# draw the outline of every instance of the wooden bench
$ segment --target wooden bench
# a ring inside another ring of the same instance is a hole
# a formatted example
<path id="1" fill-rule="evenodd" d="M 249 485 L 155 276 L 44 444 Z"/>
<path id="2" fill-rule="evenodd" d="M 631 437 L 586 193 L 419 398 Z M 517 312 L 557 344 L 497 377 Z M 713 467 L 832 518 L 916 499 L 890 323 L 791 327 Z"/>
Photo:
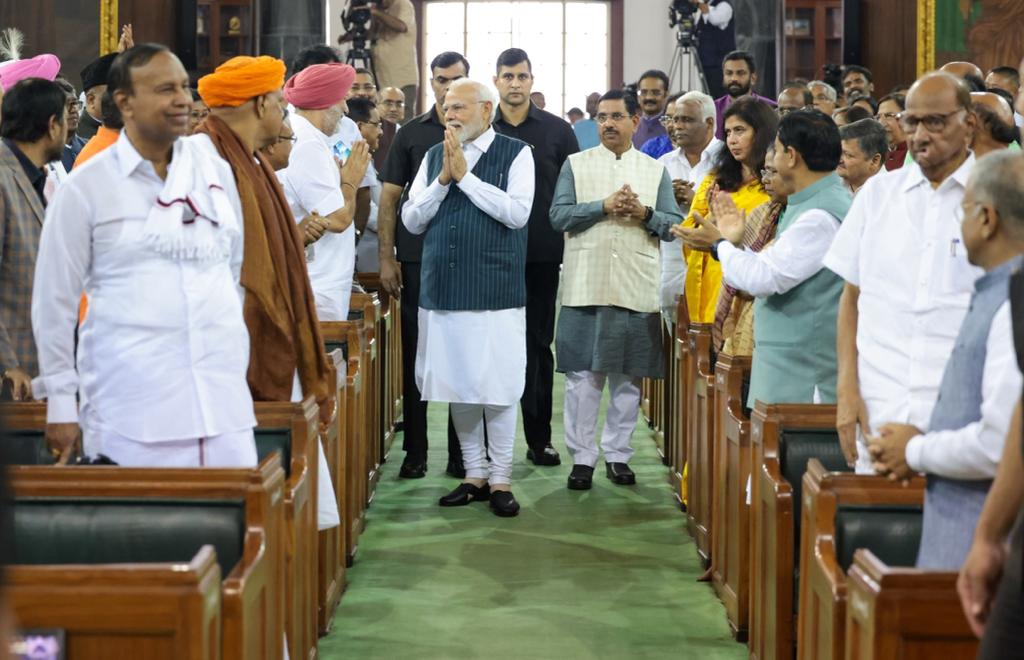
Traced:
<path id="1" fill-rule="evenodd" d="M 811 459 L 803 479 L 798 628 L 798 659 L 803 660 L 837 660 L 843 657 L 845 642 L 847 569 L 852 565 L 854 552 L 866 547 L 889 566 L 914 566 L 920 538 L 925 479 L 917 477 L 907 485 L 883 477 L 830 472 L 816 459 Z"/>
<path id="2" fill-rule="evenodd" d="M 357 275 L 359 283 L 367 290 L 376 296 L 380 304 L 380 319 L 377 336 L 380 360 L 381 401 L 383 417 L 383 458 L 386 459 L 395 436 L 397 422 L 401 415 L 402 407 L 401 370 L 400 301 L 389 295 L 382 287 L 378 273 L 362 273 Z"/>
<path id="3" fill-rule="evenodd" d="M 145 658 L 155 660 L 215 660 L 221 658 L 221 573 L 213 547 L 205 544 L 189 562 L 170 563 L 66 564 L 18 565 L 5 568 L 5 594 L 21 629 L 62 629 L 65 633 L 65 657 L 81 660 L 106 660 L 110 658 Z"/>
<path id="4" fill-rule="evenodd" d="M 17 466 L 10 469 L 15 524 L 14 565 L 158 563 L 190 561 L 203 545 L 214 545 L 221 576 L 221 657 L 229 660 L 280 659 L 283 653 L 285 594 L 284 528 L 285 476 L 279 456 L 270 456 L 254 469 L 168 469 L 85 466 L 69 467 Z M 107 615 L 75 590 L 65 604 L 87 604 L 89 608 Z M 105 657 L 150 657 L 145 654 L 111 654 Z M 142 608 L 137 616 L 149 616 Z"/>
<path id="5" fill-rule="evenodd" d="M 711 554 L 713 509 L 714 421 L 714 366 L 711 362 L 711 326 L 706 324 L 691 324 L 688 330 L 689 349 L 687 367 L 687 438 L 686 449 L 689 505 L 687 511 L 689 532 L 694 538 L 699 555 L 706 566 L 711 562 Z"/>
<path id="6" fill-rule="evenodd" d="M 867 549 L 855 551 L 853 564 L 847 573 L 847 594 L 848 604 L 846 617 L 845 660 L 885 660 L 889 658 L 940 658 L 944 660 L 975 660 L 980 642 L 969 628 L 956 591 L 957 572 L 931 572 L 889 566 Z"/>
<path id="7" fill-rule="evenodd" d="M 366 445 L 365 463 L 367 490 L 365 494 L 367 507 L 372 500 L 379 480 L 383 452 L 384 434 L 382 419 L 383 398 L 380 385 L 381 377 L 379 346 L 380 326 L 380 303 L 376 295 L 354 293 L 352 297 L 353 310 L 358 304 L 361 315 L 362 325 L 361 361 L 364 366 L 365 411 Z"/>
<path id="8" fill-rule="evenodd" d="M 365 471 L 366 431 L 364 420 L 366 391 L 364 385 L 362 364 L 362 325 L 354 322 L 320 322 L 321 331 L 327 351 L 341 350 L 346 357 L 347 367 L 345 390 L 344 410 L 345 427 L 340 435 L 344 440 L 341 455 L 345 491 L 339 497 L 340 512 L 344 523 L 344 554 L 347 565 L 351 565 L 357 552 L 359 538 L 363 530 L 367 488 Z"/>
<path id="9" fill-rule="evenodd" d="M 257 425 L 255 432 L 257 451 L 261 461 L 274 452 L 280 452 L 286 475 L 285 496 L 285 568 L 286 629 L 291 659 L 315 657 L 318 634 L 317 583 L 319 542 L 317 527 L 318 460 L 317 453 L 319 408 L 310 396 L 301 403 L 275 402 L 255 402 Z"/>
<path id="10" fill-rule="evenodd" d="M 318 629 L 322 636 L 329 631 L 336 610 L 346 586 L 345 526 L 349 523 L 345 514 L 346 484 L 345 460 L 346 424 L 346 385 L 348 364 L 340 347 L 328 353 L 329 372 L 335 395 L 335 408 L 334 415 L 321 439 L 341 520 L 339 525 L 319 532 L 318 563 Z"/>
<path id="11" fill-rule="evenodd" d="M 672 431 L 673 440 L 672 463 L 669 472 L 669 482 L 678 501 L 683 507 L 684 475 L 687 458 L 687 441 L 688 423 L 687 406 L 691 384 L 688 377 L 689 341 L 685 297 L 680 295 L 677 299 L 677 321 L 673 338 L 672 359 L 672 369 L 675 375 L 672 409 L 675 421 Z"/>
<path id="12" fill-rule="evenodd" d="M 712 548 L 713 585 L 724 605 L 731 630 L 738 641 L 745 641 L 748 623 L 750 566 L 750 527 L 747 485 L 751 469 L 751 452 L 749 438 L 750 423 L 745 410 L 745 381 L 749 380 L 751 359 L 721 353 L 715 365 L 715 441 L 713 475 L 714 493 Z"/>
<path id="13" fill-rule="evenodd" d="M 799 532 L 802 479 L 809 458 L 818 458 L 832 470 L 848 469 L 842 455 L 835 430 L 835 405 L 771 404 L 757 402 L 752 413 L 750 432 L 752 455 L 750 606 L 748 628 L 751 659 L 764 660 L 791 660 L 795 655 L 797 554 Z"/>

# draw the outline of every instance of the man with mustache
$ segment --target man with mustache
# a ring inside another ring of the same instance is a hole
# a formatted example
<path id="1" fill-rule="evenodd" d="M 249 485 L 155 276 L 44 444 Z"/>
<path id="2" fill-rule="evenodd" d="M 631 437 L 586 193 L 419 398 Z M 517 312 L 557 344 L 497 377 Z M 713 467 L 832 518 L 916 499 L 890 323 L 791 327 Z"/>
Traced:
<path id="1" fill-rule="evenodd" d="M 556 337 L 557 370 L 566 374 L 564 421 L 566 443 L 575 463 L 567 483 L 571 490 L 589 490 L 598 456 L 595 436 L 599 405 L 606 381 L 612 393 L 601 443 L 608 477 L 617 485 L 635 484 L 635 476 L 628 464 L 634 452 L 629 442 L 637 420 L 640 398 L 640 378 L 663 378 L 664 365 L 659 293 L 660 271 L 659 241 L 671 240 L 670 226 L 683 220 L 666 167 L 633 148 L 631 139 L 640 121 L 635 97 L 618 89 L 606 93 L 599 102 L 596 119 L 600 128 L 601 146 L 569 156 L 559 175 L 550 215 L 553 228 L 566 232 L 561 306 Z"/>
<path id="2" fill-rule="evenodd" d="M 520 509 L 510 489 L 518 403 L 526 382 L 526 283 L 527 231 L 535 189 L 533 156 L 527 143 L 495 132 L 491 124 L 497 102 L 488 86 L 464 78 L 450 84 L 442 104 L 447 126 L 442 143 L 431 147 L 419 168 L 402 211 L 402 222 L 412 235 L 423 235 L 415 377 L 424 401 L 449 402 L 451 415 L 461 445 L 466 474 L 462 483 L 438 502 L 442 506 L 461 506 L 487 499 L 495 516 L 515 517 Z M 488 443 L 485 450 L 485 424 Z"/>
<path id="3" fill-rule="evenodd" d="M 667 131 L 662 122 L 668 100 L 669 90 L 669 80 L 667 74 L 659 70 L 650 70 L 641 75 L 637 85 L 637 93 L 642 113 L 639 126 L 633 136 L 633 146 L 639 149 L 649 140 L 659 136 L 667 136 Z"/>
<path id="4" fill-rule="evenodd" d="M 716 111 L 716 137 L 720 140 L 725 140 L 724 123 L 724 114 L 727 108 L 737 99 L 745 95 L 749 95 L 774 107 L 777 103 L 769 98 L 758 95 L 753 89 L 757 82 L 757 73 L 755 60 L 749 52 L 741 50 L 736 50 L 725 56 L 722 67 L 723 73 L 723 83 L 727 93 L 715 101 Z"/>

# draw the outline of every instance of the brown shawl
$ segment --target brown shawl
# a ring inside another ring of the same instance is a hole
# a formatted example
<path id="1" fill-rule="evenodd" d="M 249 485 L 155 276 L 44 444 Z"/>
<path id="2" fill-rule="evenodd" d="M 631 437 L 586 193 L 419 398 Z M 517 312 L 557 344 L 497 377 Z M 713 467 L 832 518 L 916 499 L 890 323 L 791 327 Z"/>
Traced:
<path id="1" fill-rule="evenodd" d="M 244 253 L 240 282 L 245 291 L 243 312 L 250 336 L 250 358 L 247 378 L 254 401 L 290 401 L 292 392 L 294 373 L 297 368 L 303 396 L 314 395 L 322 413 L 334 405 L 328 376 L 329 370 L 306 266 L 303 241 L 273 169 L 261 154 L 255 154 L 258 164 L 236 134 L 223 120 L 211 114 L 197 131 L 207 135 L 234 172 L 242 208 L 244 232 Z"/>

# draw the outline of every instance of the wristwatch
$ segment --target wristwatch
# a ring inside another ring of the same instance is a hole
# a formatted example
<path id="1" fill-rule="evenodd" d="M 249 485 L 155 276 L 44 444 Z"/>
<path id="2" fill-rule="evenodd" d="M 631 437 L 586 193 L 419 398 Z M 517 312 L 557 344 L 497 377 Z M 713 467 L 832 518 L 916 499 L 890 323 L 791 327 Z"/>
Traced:
<path id="1" fill-rule="evenodd" d="M 642 222 L 646 222 L 650 221 L 654 214 L 654 209 L 649 206 L 645 206 L 646 212 Z"/>
<path id="2" fill-rule="evenodd" d="M 718 250 L 720 245 L 727 240 L 724 238 L 720 238 L 713 243 L 710 249 L 710 253 L 712 257 L 715 261 L 719 261 L 719 257 Z"/>

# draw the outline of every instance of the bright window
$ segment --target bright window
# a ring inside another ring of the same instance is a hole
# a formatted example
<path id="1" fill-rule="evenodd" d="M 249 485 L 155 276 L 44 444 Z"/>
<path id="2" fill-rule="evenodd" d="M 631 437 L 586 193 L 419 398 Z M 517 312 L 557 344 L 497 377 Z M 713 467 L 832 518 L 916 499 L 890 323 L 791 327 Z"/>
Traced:
<path id="1" fill-rule="evenodd" d="M 544 93 L 547 111 L 564 117 L 565 110 L 575 106 L 585 110 L 586 96 L 593 92 L 603 93 L 609 87 L 609 4 L 602 1 L 539 0 L 529 1 L 464 0 L 429 1 L 425 4 L 423 74 L 424 107 L 429 107 L 434 101 L 430 84 L 429 62 L 443 50 L 464 53 L 471 65 L 471 78 L 491 84 L 498 55 L 507 48 L 516 47 L 525 50 L 531 59 L 535 81 L 532 91 Z"/>

